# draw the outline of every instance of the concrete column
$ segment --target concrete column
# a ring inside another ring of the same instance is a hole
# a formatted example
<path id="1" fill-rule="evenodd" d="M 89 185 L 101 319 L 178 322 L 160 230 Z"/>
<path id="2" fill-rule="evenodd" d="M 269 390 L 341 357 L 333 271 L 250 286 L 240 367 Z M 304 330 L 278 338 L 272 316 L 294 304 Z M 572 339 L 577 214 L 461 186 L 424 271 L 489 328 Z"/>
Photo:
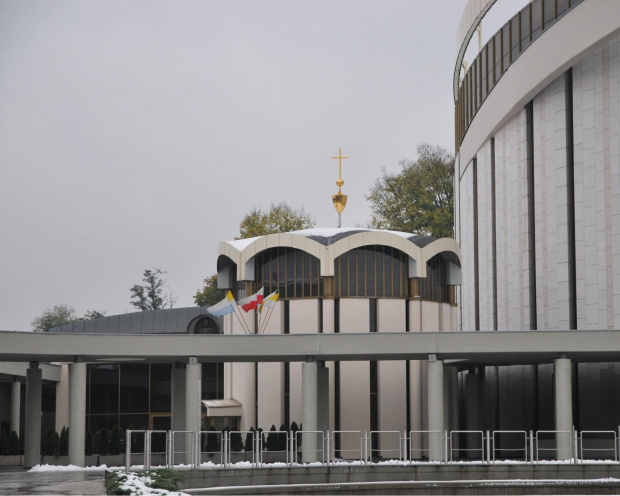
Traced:
<path id="1" fill-rule="evenodd" d="M 86 364 L 82 362 L 82 357 L 75 357 L 75 363 L 69 365 L 69 402 L 70 406 L 69 417 L 69 464 L 83 467 L 85 460 L 85 425 L 86 403 Z"/>
<path id="2" fill-rule="evenodd" d="M 41 415 L 42 393 L 42 371 L 38 367 L 38 362 L 31 362 L 30 367 L 26 373 L 26 389 L 25 422 L 25 452 L 24 463 L 25 467 L 30 468 L 40 463 L 41 459 L 40 449 L 41 439 Z"/>
<path id="3" fill-rule="evenodd" d="M 304 431 L 318 431 L 318 368 L 316 362 L 308 361 L 302 364 L 302 422 Z M 302 439 L 302 461 L 305 463 L 318 461 L 318 440 L 316 434 L 305 434 Z"/>
<path id="4" fill-rule="evenodd" d="M 431 356 L 427 368 L 428 394 L 428 431 L 440 431 L 443 434 L 445 428 L 444 415 L 444 398 L 443 361 Z M 443 436 L 434 432 L 429 433 L 429 461 L 441 461 L 443 458 Z"/>
<path id="5" fill-rule="evenodd" d="M 20 430 L 20 415 L 21 393 L 21 384 L 18 378 L 14 376 L 11 391 L 11 401 L 10 424 L 10 430 L 16 432 L 19 436 Z"/>
<path id="6" fill-rule="evenodd" d="M 466 392 L 465 405 L 466 431 L 476 431 L 480 430 L 480 413 L 479 409 L 480 399 L 480 376 L 473 372 L 469 372 L 465 378 L 465 394 Z M 480 436 L 473 434 L 467 434 L 467 457 L 477 459 L 481 458 L 481 443 Z"/>
<path id="7" fill-rule="evenodd" d="M 189 363 L 186 365 L 185 402 L 185 430 L 190 431 L 199 431 L 201 426 L 201 389 L 202 367 L 201 363 Z M 191 463 L 191 450 L 186 446 L 186 463 Z M 185 436 L 188 441 L 190 436 Z M 192 361 L 190 357 L 190 362 Z"/>
<path id="8" fill-rule="evenodd" d="M 317 430 L 324 431 L 324 436 L 329 429 L 330 405 L 330 391 L 329 372 L 329 368 L 323 365 L 317 368 L 318 389 L 317 396 L 318 417 L 317 422 L 318 426 Z"/>
<path id="9" fill-rule="evenodd" d="M 555 423 L 557 431 L 568 431 L 570 434 L 563 432 L 557 434 L 557 460 L 569 460 L 571 456 L 571 437 L 573 424 L 572 407 L 571 360 L 566 358 L 562 353 L 562 357 L 554 360 L 555 394 Z"/>
<path id="10" fill-rule="evenodd" d="M 176 431 L 185 431 L 185 399 L 186 377 L 186 372 L 181 363 L 175 363 L 171 376 L 171 430 Z M 174 452 L 185 452 L 185 435 L 181 434 L 177 434 L 174 439 Z M 175 459 L 175 463 L 180 463 L 180 460 Z M 185 458 L 181 461 L 185 462 Z"/>

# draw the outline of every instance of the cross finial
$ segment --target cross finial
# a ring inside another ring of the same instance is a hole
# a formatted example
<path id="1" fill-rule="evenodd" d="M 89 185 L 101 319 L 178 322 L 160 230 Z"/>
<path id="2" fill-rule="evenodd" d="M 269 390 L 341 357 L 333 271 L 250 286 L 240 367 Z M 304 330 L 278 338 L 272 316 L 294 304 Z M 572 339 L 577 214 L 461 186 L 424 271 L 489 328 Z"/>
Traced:
<path id="1" fill-rule="evenodd" d="M 339 192 L 340 194 L 340 189 L 344 183 L 344 182 L 341 177 L 341 163 L 342 159 L 347 159 L 350 157 L 346 156 L 342 156 L 341 148 L 339 148 L 339 155 L 334 157 L 330 157 L 333 159 L 338 159 L 339 161 L 339 177 L 336 183 L 339 188 Z"/>

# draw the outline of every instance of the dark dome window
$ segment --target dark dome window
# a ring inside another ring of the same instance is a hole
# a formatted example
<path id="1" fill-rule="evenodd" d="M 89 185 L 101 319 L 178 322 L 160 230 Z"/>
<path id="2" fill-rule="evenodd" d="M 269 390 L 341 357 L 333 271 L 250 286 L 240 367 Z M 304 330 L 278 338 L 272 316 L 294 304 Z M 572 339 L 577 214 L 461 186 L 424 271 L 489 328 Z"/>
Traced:
<path id="1" fill-rule="evenodd" d="M 204 316 L 195 322 L 193 333 L 196 334 L 221 334 L 220 328 L 217 322 L 212 318 L 208 316 Z"/>

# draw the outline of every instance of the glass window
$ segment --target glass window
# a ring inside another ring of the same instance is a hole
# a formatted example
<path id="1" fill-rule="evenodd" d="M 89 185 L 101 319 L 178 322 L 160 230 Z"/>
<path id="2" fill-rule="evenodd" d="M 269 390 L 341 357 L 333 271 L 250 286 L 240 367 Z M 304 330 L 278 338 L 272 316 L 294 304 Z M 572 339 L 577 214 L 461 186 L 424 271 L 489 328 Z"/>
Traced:
<path id="1" fill-rule="evenodd" d="M 487 95 L 494 86 L 494 70 L 495 66 L 494 53 L 494 42 L 492 39 L 487 45 Z"/>
<path id="2" fill-rule="evenodd" d="M 89 379 L 87 395 L 89 399 L 88 404 L 88 409 L 89 413 L 93 414 L 118 413 L 119 403 L 119 364 L 98 364 L 96 365 L 89 365 Z"/>
<path id="3" fill-rule="evenodd" d="M 172 368 L 171 364 L 152 364 L 151 369 L 150 382 L 151 386 L 150 397 L 150 412 L 171 412 L 171 374 Z"/>
<path id="4" fill-rule="evenodd" d="M 511 62 L 510 57 L 510 24 L 504 26 L 502 30 L 502 47 L 503 51 L 502 55 L 503 59 L 503 71 L 506 71 Z"/>
<path id="5" fill-rule="evenodd" d="M 149 411 L 148 397 L 149 397 L 149 364 L 123 364 L 120 371 L 121 397 L 121 406 L 120 411 L 123 413 L 145 413 Z"/>
<path id="6" fill-rule="evenodd" d="M 494 42 L 495 46 L 494 50 L 495 60 L 495 82 L 496 84 L 503 72 L 503 67 L 502 60 L 503 62 L 502 33 L 500 32 L 495 35 Z"/>
<path id="7" fill-rule="evenodd" d="M 256 256 L 255 267 L 257 288 L 264 287 L 266 295 L 278 289 L 281 299 L 293 298 L 312 297 L 319 297 L 319 260 L 315 257 L 300 250 L 280 247 L 264 251 Z"/>
<path id="8" fill-rule="evenodd" d="M 485 46 L 482 51 L 480 60 L 481 62 L 481 102 L 485 99 L 488 93 L 487 84 L 487 58 L 488 54 L 487 50 L 488 46 Z"/>
<path id="9" fill-rule="evenodd" d="M 531 39 L 534 40 L 542 31 L 542 0 L 535 0 L 530 3 L 531 11 L 531 31 L 532 35 Z"/>
<path id="10" fill-rule="evenodd" d="M 406 297 L 404 291 L 405 287 L 400 281 L 407 276 L 407 255 L 391 247 L 379 246 L 369 246 L 352 250 L 338 257 L 335 264 L 336 295 L 342 297 Z"/>
<path id="11" fill-rule="evenodd" d="M 223 398 L 223 363 L 205 363 L 202 367 L 202 400 L 219 399 Z"/>
<path id="12" fill-rule="evenodd" d="M 543 4 L 544 6 L 543 10 L 544 18 L 544 29 L 547 29 L 554 22 L 556 17 L 555 10 L 555 0 L 543 0 Z"/>
<path id="13" fill-rule="evenodd" d="M 558 17 L 569 9 L 569 0 L 557 0 L 556 5 L 556 16 Z"/>
<path id="14" fill-rule="evenodd" d="M 521 51 L 525 50 L 525 48 L 529 45 L 530 41 L 530 7 L 529 5 L 521 11 L 520 15 L 521 45 Z"/>
<path id="15" fill-rule="evenodd" d="M 518 14 L 512 18 L 511 23 L 510 29 L 511 35 L 511 51 L 512 49 L 511 57 L 511 61 L 515 61 L 520 53 L 520 15 Z"/>

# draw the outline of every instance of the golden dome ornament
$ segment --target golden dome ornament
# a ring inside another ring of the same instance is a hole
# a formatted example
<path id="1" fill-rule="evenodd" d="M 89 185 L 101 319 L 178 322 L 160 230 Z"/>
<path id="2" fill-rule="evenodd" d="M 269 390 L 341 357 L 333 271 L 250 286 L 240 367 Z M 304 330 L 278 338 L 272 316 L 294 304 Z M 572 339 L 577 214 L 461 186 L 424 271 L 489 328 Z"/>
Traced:
<path id="1" fill-rule="evenodd" d="M 348 156 L 342 156 L 341 148 L 339 151 L 339 155 L 335 157 L 330 158 L 339 160 L 339 177 L 335 184 L 339 187 L 338 194 L 332 195 L 333 203 L 335 208 L 338 213 L 338 228 L 342 227 L 341 226 L 341 214 L 344 209 L 346 205 L 347 199 L 347 195 L 342 194 L 341 189 L 344 183 L 341 177 L 341 169 L 342 159 L 348 159 Z"/>

